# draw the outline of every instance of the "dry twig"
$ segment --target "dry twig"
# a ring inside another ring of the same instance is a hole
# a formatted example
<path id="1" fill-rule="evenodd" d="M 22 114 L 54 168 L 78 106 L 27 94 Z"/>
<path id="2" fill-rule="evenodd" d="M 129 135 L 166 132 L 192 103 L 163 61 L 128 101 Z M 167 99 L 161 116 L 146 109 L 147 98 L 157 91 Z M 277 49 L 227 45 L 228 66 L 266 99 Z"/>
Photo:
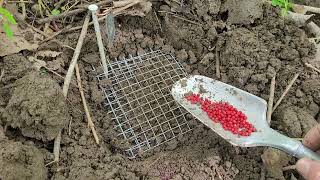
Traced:
<path id="1" fill-rule="evenodd" d="M 60 78 L 64 80 L 65 78 L 61 75 L 53 70 L 52 70 L 49 68 L 45 66 L 41 66 L 44 68 L 48 71 Z M 72 82 L 69 84 L 71 84 L 76 87 L 78 88 L 78 85 L 77 85 Z"/>
<path id="2" fill-rule="evenodd" d="M 67 95 L 69 87 L 72 77 L 73 73 L 74 73 L 74 69 L 77 63 L 78 58 L 83 44 L 84 39 L 87 33 L 88 26 L 90 18 L 90 13 L 88 13 L 85 18 L 84 22 L 83 27 L 80 34 L 76 48 L 74 52 L 72 60 L 71 60 L 69 68 L 67 73 L 65 79 L 63 87 L 63 93 L 66 98 L 67 96 Z"/>
<path id="3" fill-rule="evenodd" d="M 27 23 L 25 23 L 26 25 L 34 31 L 42 35 L 47 38 L 49 38 L 51 37 L 42 31 L 38 29 Z M 65 47 L 70 49 L 75 50 L 75 49 L 69 46 L 64 44 L 60 41 L 55 39 L 54 41 L 57 42 L 60 46 Z"/>
<path id="4" fill-rule="evenodd" d="M 78 9 L 73 10 L 64 12 L 58 15 L 54 16 L 52 16 L 38 20 L 38 23 L 46 23 L 57 19 L 64 18 L 70 16 L 76 15 L 83 12 L 87 11 L 87 4 L 86 6 L 82 6 Z M 113 1 L 109 0 L 104 0 L 106 1 L 101 1 L 97 3 L 95 3 L 99 6 L 111 3 Z"/>
<path id="5" fill-rule="evenodd" d="M 169 14 L 174 17 L 181 20 L 191 23 L 197 25 L 202 26 L 202 24 L 185 18 L 179 16 L 174 13 L 166 11 L 157 11 L 160 13 L 164 13 Z"/>
<path id="6" fill-rule="evenodd" d="M 281 95 L 279 99 L 276 103 L 273 108 L 273 113 L 275 110 L 279 105 L 282 101 L 285 96 L 289 91 L 292 86 L 298 77 L 299 77 L 300 73 L 296 73 L 298 74 L 295 74 L 292 80 L 290 81 L 282 95 Z"/>
<path id="7" fill-rule="evenodd" d="M 275 84 L 275 80 L 276 76 L 274 76 L 271 81 L 270 87 L 270 91 L 268 104 L 267 119 L 268 124 L 270 125 L 271 121 L 271 118 L 273 110 L 272 111 L 273 107 L 274 98 Z"/>
<path id="8" fill-rule="evenodd" d="M 291 165 L 289 166 L 283 167 L 282 170 L 285 171 L 292 170 L 296 169 L 296 165 Z"/>
<path id="9" fill-rule="evenodd" d="M 54 38 L 60 34 L 67 31 L 72 27 L 68 26 L 67 27 L 57 32 L 43 40 L 38 44 L 41 44 L 50 40 Z"/>
<path id="10" fill-rule="evenodd" d="M 216 74 L 217 78 L 218 78 L 222 77 L 220 75 L 220 54 L 218 50 L 217 49 L 216 47 L 215 57 L 216 59 Z"/>
<path id="11" fill-rule="evenodd" d="M 98 145 L 99 143 L 99 138 L 95 129 L 94 124 L 91 117 L 86 101 L 82 86 L 79 67 L 77 63 L 75 67 L 76 73 L 78 84 L 79 89 L 83 104 L 85 112 L 87 117 L 88 125 L 90 128 L 93 134 L 95 140 Z"/>
<path id="12" fill-rule="evenodd" d="M 5 72 L 4 68 L 1 72 L 0 77 L 0 82 L 1 82 Z"/>
<path id="13" fill-rule="evenodd" d="M 57 163 L 59 162 L 60 152 L 60 148 L 61 138 L 62 130 L 60 130 L 54 141 L 54 145 L 53 149 L 54 159 L 53 161 L 45 165 L 46 166 L 51 165 L 49 164 Z"/>
<path id="14" fill-rule="evenodd" d="M 320 73 L 320 70 L 312 65 L 308 63 L 305 63 L 306 67 L 310 68 L 314 70 L 319 73 Z"/>

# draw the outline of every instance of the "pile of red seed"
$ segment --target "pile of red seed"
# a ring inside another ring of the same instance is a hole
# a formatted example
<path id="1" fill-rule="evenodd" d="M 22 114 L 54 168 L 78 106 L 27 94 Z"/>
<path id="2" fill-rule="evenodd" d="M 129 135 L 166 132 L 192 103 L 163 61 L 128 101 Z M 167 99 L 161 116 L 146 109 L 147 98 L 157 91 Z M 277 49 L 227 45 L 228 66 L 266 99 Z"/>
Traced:
<path id="1" fill-rule="evenodd" d="M 228 103 L 224 102 L 213 102 L 206 98 L 205 99 L 201 97 L 200 98 L 200 94 L 194 94 L 190 95 L 187 95 L 185 98 L 193 104 L 198 104 L 200 105 L 202 110 L 206 112 L 210 119 L 216 123 L 220 123 L 224 129 L 233 133 L 233 134 L 237 134 L 241 136 L 250 136 L 252 132 L 256 131 L 252 124 L 247 121 L 247 116 L 242 112 L 237 109 Z"/>

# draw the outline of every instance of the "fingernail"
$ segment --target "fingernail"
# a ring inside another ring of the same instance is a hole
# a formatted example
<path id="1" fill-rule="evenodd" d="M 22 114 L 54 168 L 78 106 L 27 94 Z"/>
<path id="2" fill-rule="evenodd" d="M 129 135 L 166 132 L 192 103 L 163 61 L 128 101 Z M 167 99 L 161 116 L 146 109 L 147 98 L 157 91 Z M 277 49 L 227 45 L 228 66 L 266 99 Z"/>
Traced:
<path id="1" fill-rule="evenodd" d="M 304 159 L 300 159 L 297 163 L 296 166 L 297 164 L 297 169 L 299 173 L 300 173 L 304 176 L 305 176 L 309 173 L 310 167 L 312 161 L 308 159 L 302 158 Z"/>

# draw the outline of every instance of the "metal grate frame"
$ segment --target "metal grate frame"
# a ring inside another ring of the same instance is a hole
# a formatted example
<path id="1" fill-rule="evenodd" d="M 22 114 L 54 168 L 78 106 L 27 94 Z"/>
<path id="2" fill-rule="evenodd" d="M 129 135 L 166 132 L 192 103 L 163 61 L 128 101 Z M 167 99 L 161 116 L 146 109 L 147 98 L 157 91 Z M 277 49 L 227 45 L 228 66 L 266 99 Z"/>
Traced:
<path id="1" fill-rule="evenodd" d="M 108 78 L 111 82 L 111 85 L 99 85 L 104 92 L 106 98 L 105 103 L 112 116 L 116 124 L 114 128 L 119 134 L 117 135 L 128 140 L 131 146 L 126 150 L 126 154 L 131 158 L 135 158 L 140 151 L 146 151 L 172 139 L 190 130 L 186 116 L 187 112 L 175 102 L 170 93 L 172 85 L 177 81 L 187 75 L 179 62 L 178 63 L 172 54 L 163 54 L 160 50 L 152 51 L 135 57 L 130 56 L 128 59 L 118 60 L 108 65 Z M 106 79 L 104 73 L 97 75 L 97 79 L 101 82 Z"/>

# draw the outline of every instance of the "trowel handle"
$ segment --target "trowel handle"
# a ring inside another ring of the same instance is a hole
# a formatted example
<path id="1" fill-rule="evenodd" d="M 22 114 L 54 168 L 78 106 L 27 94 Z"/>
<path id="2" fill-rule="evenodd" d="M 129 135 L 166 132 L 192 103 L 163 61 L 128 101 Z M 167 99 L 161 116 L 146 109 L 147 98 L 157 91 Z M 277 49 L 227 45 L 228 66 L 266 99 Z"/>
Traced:
<path id="1" fill-rule="evenodd" d="M 313 160 L 320 161 L 320 154 L 316 153 L 303 145 L 300 141 L 293 139 L 282 134 L 272 129 L 266 133 L 266 138 L 264 138 L 264 144 L 284 151 L 300 159 L 301 158 L 308 158 Z"/>
<path id="2" fill-rule="evenodd" d="M 293 152 L 296 154 L 293 154 L 294 156 L 300 159 L 301 158 L 305 158 L 303 157 L 318 161 L 320 161 L 320 155 L 317 153 L 316 153 L 305 146 L 300 142 L 301 145 L 300 145 L 296 151 L 297 152 Z"/>

